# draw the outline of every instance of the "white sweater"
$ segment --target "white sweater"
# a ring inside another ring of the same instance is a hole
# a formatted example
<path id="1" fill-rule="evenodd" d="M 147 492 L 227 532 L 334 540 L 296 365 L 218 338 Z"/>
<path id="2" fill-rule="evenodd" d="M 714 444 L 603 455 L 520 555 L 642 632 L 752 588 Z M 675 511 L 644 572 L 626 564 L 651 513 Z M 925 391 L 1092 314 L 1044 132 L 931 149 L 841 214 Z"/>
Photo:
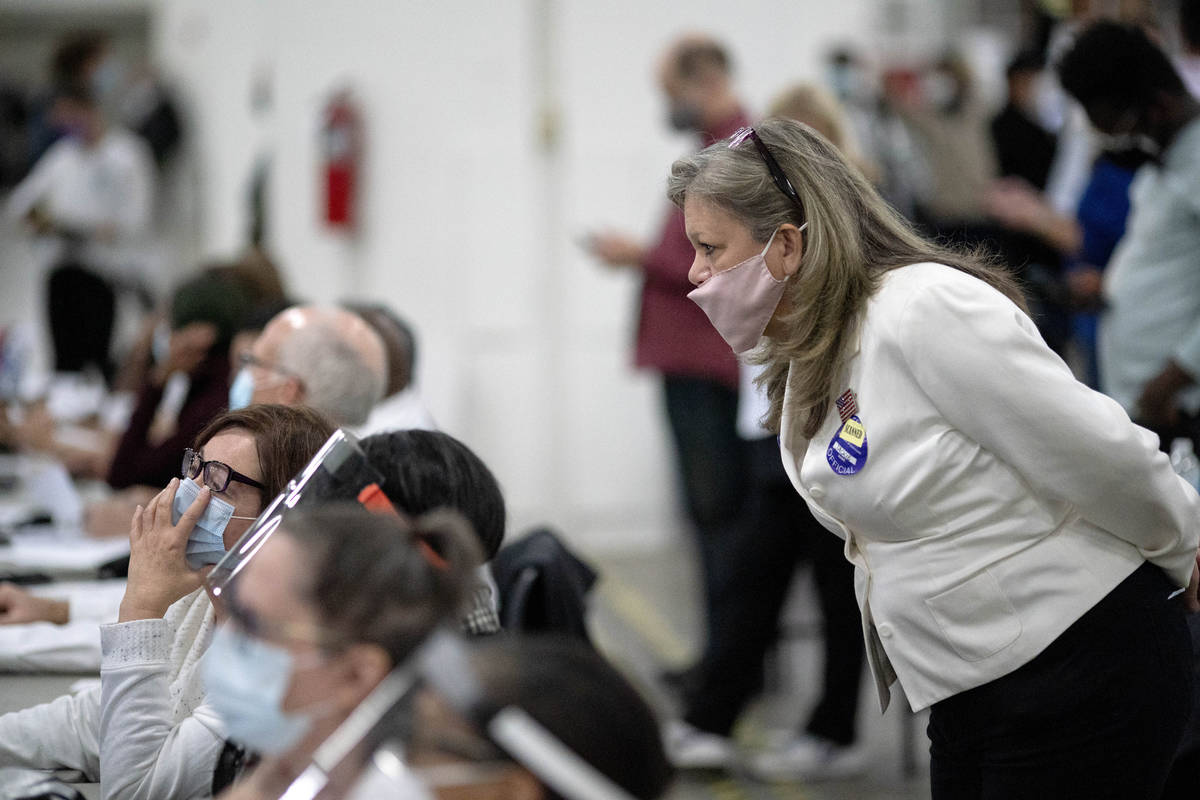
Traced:
<path id="1" fill-rule="evenodd" d="M 224 741 L 224 730 L 213 709 L 203 704 L 204 694 L 199 662 L 210 643 L 214 624 L 212 606 L 201 589 L 175 602 L 162 618 L 101 625 L 101 687 L 0 717 L 0 766 L 79 770 L 89 780 L 100 782 L 103 800 L 180 800 L 210 796 L 214 766 Z"/>

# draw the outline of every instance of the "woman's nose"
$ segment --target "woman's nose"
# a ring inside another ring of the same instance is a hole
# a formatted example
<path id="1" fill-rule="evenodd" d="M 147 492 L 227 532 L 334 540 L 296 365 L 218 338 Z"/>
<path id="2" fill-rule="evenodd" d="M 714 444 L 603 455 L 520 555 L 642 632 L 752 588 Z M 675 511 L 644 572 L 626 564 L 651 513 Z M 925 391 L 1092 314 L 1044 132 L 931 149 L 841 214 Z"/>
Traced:
<path id="1" fill-rule="evenodd" d="M 694 260 L 688 272 L 688 280 L 695 286 L 699 286 L 710 277 L 710 270 L 705 266 L 701 264 L 698 255 Z"/>

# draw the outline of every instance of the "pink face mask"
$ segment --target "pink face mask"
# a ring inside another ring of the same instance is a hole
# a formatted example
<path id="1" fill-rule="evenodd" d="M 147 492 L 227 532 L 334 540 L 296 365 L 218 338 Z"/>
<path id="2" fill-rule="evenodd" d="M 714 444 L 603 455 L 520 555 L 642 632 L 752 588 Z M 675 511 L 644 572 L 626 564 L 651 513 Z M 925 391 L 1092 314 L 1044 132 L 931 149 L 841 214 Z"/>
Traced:
<path id="1" fill-rule="evenodd" d="M 703 310 L 719 333 L 737 354 L 743 354 L 754 348 L 763 334 L 782 297 L 786 280 L 776 280 L 771 274 L 765 262 L 765 255 L 774 239 L 774 232 L 762 252 L 728 269 L 717 273 L 689 293 L 688 297 Z M 807 226 L 807 221 L 798 230 L 803 231 Z"/>

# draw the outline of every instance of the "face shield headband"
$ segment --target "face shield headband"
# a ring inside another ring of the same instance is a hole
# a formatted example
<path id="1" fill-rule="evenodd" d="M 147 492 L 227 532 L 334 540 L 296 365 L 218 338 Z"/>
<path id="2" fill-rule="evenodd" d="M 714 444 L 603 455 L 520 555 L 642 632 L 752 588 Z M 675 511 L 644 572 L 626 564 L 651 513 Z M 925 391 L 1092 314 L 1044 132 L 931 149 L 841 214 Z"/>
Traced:
<path id="1" fill-rule="evenodd" d="M 344 430 L 336 430 L 304 468 L 266 508 L 231 550 L 218 562 L 205 579 L 205 587 L 216 606 L 220 607 L 223 594 L 264 544 L 278 529 L 288 514 L 297 509 L 310 509 L 333 500 L 356 500 L 370 511 L 396 514 L 396 510 L 379 487 L 383 477 L 368 461 L 355 437 Z"/>

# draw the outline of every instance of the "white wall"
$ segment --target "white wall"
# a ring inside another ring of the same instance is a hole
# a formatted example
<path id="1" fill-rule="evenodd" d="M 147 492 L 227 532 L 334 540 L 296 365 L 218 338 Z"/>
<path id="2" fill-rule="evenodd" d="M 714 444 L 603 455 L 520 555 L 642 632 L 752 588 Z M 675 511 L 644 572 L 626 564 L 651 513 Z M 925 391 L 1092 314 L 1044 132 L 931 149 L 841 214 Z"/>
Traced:
<path id="1" fill-rule="evenodd" d="M 574 241 L 587 230 L 611 226 L 651 237 L 664 211 L 663 185 L 669 162 L 691 142 L 667 135 L 652 72 L 659 50 L 674 34 L 694 28 L 719 34 L 735 53 L 740 87 L 753 112 L 792 80 L 820 78 L 820 60 L 832 42 L 876 43 L 879 0 L 780 2 L 776 0 L 677 0 L 652 4 L 639 0 L 445 0 L 435 4 L 387 0 L 299 3 L 289 0 L 162 0 L 154 26 L 155 52 L 192 111 L 202 183 L 203 241 L 211 254 L 233 253 L 244 239 L 246 182 L 257 151 L 274 152 L 272 244 L 296 293 L 318 300 L 363 295 L 390 303 L 414 322 L 422 338 L 420 380 L 441 425 L 477 449 L 504 483 L 516 527 L 548 520 L 586 548 L 657 544 L 678 531 L 674 478 L 655 379 L 628 366 L 638 287 L 634 277 L 604 271 L 580 252 Z M 351 240 L 318 224 L 317 139 L 321 108 L 333 89 L 350 86 L 365 109 L 368 143 L 361 231 Z M 273 88 L 273 110 L 255 117 L 250 110 L 251 86 L 266 74 Z M 547 118 L 555 121 L 550 142 L 542 135 Z"/>

